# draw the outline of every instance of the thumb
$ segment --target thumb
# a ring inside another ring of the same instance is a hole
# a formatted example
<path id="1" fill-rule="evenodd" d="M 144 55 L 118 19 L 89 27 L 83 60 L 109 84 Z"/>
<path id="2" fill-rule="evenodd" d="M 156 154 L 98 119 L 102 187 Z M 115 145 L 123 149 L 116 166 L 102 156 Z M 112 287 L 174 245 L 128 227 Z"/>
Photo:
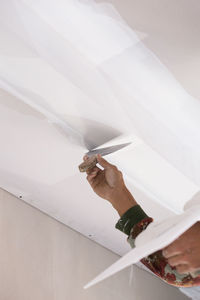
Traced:
<path id="1" fill-rule="evenodd" d="M 103 157 L 99 154 L 97 154 L 97 160 L 100 165 L 105 169 L 111 168 L 112 166 L 109 162 L 102 158 Z"/>

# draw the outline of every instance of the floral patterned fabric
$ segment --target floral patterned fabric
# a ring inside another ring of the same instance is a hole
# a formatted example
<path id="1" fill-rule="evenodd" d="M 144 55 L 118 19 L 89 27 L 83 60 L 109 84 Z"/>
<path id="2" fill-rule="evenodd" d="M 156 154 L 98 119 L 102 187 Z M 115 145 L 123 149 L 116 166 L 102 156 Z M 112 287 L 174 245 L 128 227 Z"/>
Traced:
<path id="1" fill-rule="evenodd" d="M 168 263 L 167 259 L 162 255 L 162 250 L 160 250 L 142 259 L 141 262 L 156 275 L 169 284 L 173 285 L 177 287 L 191 287 L 200 285 L 200 274 L 194 278 L 188 273 L 186 274 L 180 274 L 177 272 L 175 267 L 171 267 Z M 120 219 L 117 223 L 115 227 L 123 232 L 129 236 L 127 240 L 132 248 L 136 247 L 135 246 L 135 239 L 142 231 L 146 229 L 149 224 L 154 220 L 147 216 L 138 204 L 128 210 Z"/>

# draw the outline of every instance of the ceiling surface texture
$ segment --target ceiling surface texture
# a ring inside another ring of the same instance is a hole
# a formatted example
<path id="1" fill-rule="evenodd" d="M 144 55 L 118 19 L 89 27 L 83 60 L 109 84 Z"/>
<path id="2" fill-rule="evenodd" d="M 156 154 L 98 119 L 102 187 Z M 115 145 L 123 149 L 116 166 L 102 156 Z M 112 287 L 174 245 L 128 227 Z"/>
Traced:
<path id="1" fill-rule="evenodd" d="M 127 185 L 137 201 L 157 221 L 182 211 L 185 203 L 200 189 L 200 157 L 199 153 L 200 139 L 199 129 L 200 117 L 200 88 L 198 80 L 200 76 L 200 42 L 199 35 L 200 21 L 199 17 L 200 5 L 198 1 L 133 0 L 91 1 L 3 0 L 0 4 L 0 135 L 1 139 L 0 162 L 0 186 L 35 207 L 116 253 L 123 255 L 129 250 L 125 235 L 113 228 L 119 217 L 109 203 L 95 195 L 88 184 L 85 174 L 79 173 L 78 166 L 86 152 L 94 148 L 108 146 L 131 141 L 132 145 L 105 157 L 122 171 Z"/>

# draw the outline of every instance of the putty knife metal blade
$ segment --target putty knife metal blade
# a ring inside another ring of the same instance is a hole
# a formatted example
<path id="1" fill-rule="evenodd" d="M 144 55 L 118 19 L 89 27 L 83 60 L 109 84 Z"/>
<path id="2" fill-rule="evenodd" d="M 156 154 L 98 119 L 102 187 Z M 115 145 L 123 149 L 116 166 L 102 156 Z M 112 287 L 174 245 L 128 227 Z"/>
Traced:
<path id="1" fill-rule="evenodd" d="M 88 159 L 82 163 L 79 167 L 80 172 L 85 172 L 88 170 L 93 168 L 98 162 L 96 156 L 96 154 L 101 154 L 101 156 L 104 156 L 115 152 L 126 147 L 131 144 L 133 143 L 131 142 L 122 144 L 118 145 L 112 146 L 109 147 L 92 150 L 85 154 L 89 156 L 89 159 Z"/>
<path id="2" fill-rule="evenodd" d="M 103 148 L 92 150 L 85 154 L 88 155 L 90 157 L 94 155 L 99 154 L 102 156 L 104 156 L 115 152 L 131 144 L 131 142 L 127 143 L 126 143 L 118 145 L 108 147 L 104 148 Z"/>

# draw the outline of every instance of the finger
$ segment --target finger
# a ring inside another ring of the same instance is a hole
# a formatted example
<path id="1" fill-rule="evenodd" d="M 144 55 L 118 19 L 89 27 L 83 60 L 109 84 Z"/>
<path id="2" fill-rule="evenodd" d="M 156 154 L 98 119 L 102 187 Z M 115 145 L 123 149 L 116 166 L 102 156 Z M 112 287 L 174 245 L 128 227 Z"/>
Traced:
<path id="1" fill-rule="evenodd" d="M 84 155 L 83 158 L 84 162 L 85 161 L 90 158 L 89 157 L 88 155 Z"/>
<path id="2" fill-rule="evenodd" d="M 100 169 L 99 169 L 95 167 L 95 168 L 92 169 L 90 173 L 92 175 L 93 174 L 97 174 L 98 173 Z"/>
<path id="3" fill-rule="evenodd" d="M 91 168 L 87 170 L 86 171 L 87 174 L 90 174 L 95 171 L 100 171 L 101 169 L 95 166 L 94 168 Z M 83 156 L 83 160 L 86 161 L 90 158 L 89 157 L 87 154 Z"/>
<path id="4" fill-rule="evenodd" d="M 92 179 L 97 177 L 97 174 L 96 173 L 88 175 L 88 179 Z"/>
<path id="5" fill-rule="evenodd" d="M 104 159 L 102 158 L 100 154 L 97 154 L 97 160 L 98 162 L 104 169 L 113 168 L 114 166 Z"/>
<path id="6" fill-rule="evenodd" d="M 173 243 L 167 247 L 163 249 L 162 253 L 165 258 L 170 258 L 170 257 L 178 255 L 182 253 L 183 252 L 181 248 L 177 242 L 175 242 Z"/>
<path id="7" fill-rule="evenodd" d="M 93 173 L 97 173 L 101 170 L 97 167 L 93 167 L 95 168 L 88 169 L 86 172 L 88 175 Z"/>
<path id="8" fill-rule="evenodd" d="M 90 175 L 89 176 L 88 174 L 87 179 L 90 184 L 92 184 L 93 180 L 94 180 L 94 176 Z"/>
<path id="9" fill-rule="evenodd" d="M 172 267 L 174 266 L 183 265 L 181 264 L 186 264 L 188 263 L 187 259 L 188 260 L 186 255 L 184 254 L 180 254 L 182 255 L 177 255 L 173 257 L 168 258 L 168 262 Z"/>
<path id="10" fill-rule="evenodd" d="M 183 274 L 191 272 L 190 271 L 190 266 L 186 264 L 182 264 L 177 266 L 176 265 L 176 269 L 178 273 Z"/>
<path id="11" fill-rule="evenodd" d="M 98 177 L 89 177 L 88 180 L 89 183 L 94 190 L 99 183 Z"/>
<path id="12" fill-rule="evenodd" d="M 87 176 L 87 180 L 90 182 L 92 180 L 97 178 L 97 176 L 98 178 L 97 173 L 92 173 L 94 174 L 90 174 Z"/>

